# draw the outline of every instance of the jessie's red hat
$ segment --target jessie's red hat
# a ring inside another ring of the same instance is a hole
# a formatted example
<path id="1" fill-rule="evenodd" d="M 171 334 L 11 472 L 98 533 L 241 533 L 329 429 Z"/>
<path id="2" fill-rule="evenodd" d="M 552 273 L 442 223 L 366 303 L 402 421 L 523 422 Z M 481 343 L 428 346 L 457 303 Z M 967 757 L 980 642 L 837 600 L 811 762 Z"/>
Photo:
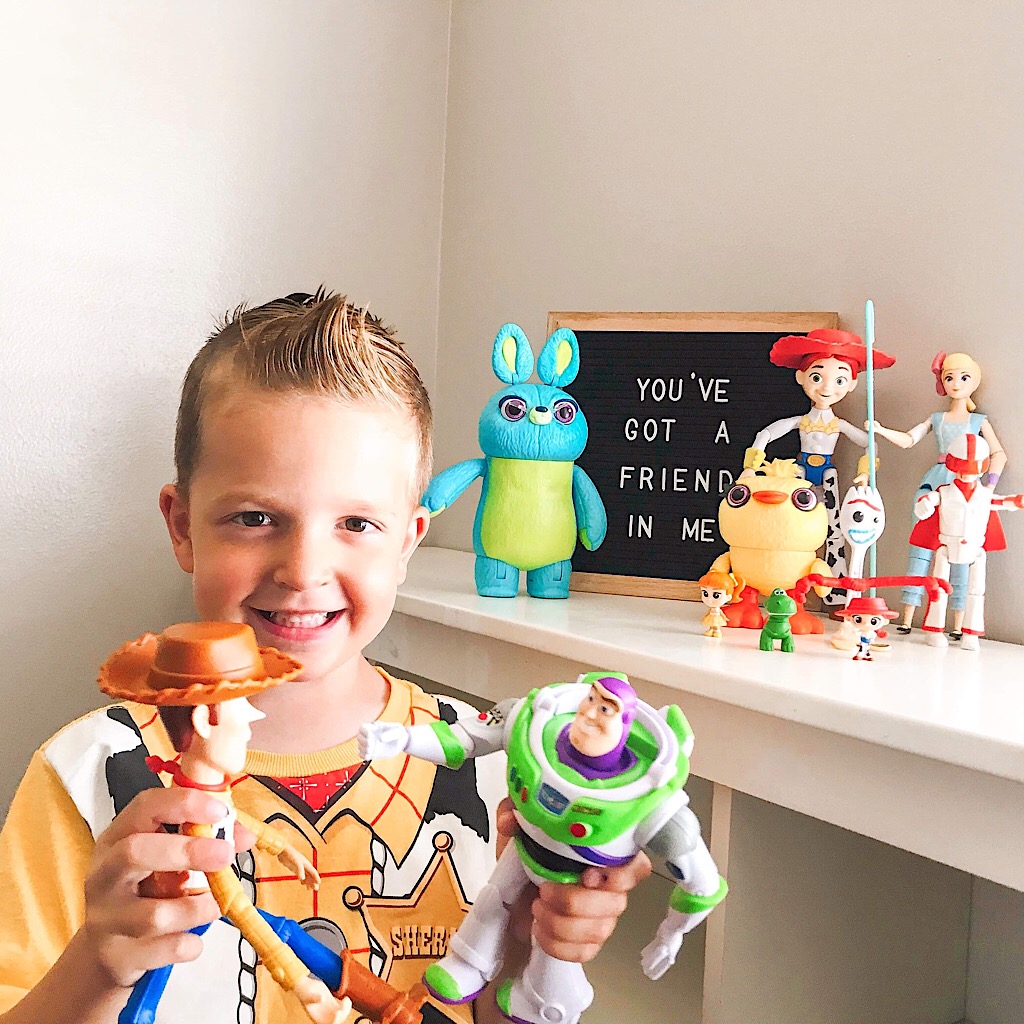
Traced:
<path id="1" fill-rule="evenodd" d="M 888 609 L 884 598 L 876 597 L 857 596 L 853 598 L 845 608 L 836 612 L 839 617 L 847 618 L 856 615 L 881 616 L 890 620 L 898 617 L 899 613 Z"/>
<path id="2" fill-rule="evenodd" d="M 803 369 L 809 359 L 832 357 L 848 363 L 855 377 L 867 367 L 867 349 L 861 337 L 851 332 L 835 329 L 816 329 L 806 335 L 781 337 L 773 346 L 770 352 L 770 359 L 776 365 L 798 370 Z M 872 349 L 872 364 L 874 369 L 883 369 L 893 365 L 895 358 L 877 349 Z"/>
<path id="3" fill-rule="evenodd" d="M 259 648 L 251 626 L 238 623 L 200 622 L 171 626 L 158 635 L 148 633 L 126 644 L 108 658 L 100 670 L 98 680 L 101 691 L 117 699 L 153 705 L 184 705 L 211 704 L 234 698 L 251 696 L 295 677 L 302 669 L 298 662 L 273 648 Z"/>

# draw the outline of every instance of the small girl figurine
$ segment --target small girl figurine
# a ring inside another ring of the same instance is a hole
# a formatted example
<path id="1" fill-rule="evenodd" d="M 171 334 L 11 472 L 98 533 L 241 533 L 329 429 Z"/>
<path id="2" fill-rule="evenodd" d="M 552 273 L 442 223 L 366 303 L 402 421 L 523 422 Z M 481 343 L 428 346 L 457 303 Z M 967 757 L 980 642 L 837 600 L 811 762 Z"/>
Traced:
<path id="1" fill-rule="evenodd" d="M 971 397 L 981 383 L 981 367 L 966 353 L 939 352 L 932 362 L 936 393 L 950 398 L 950 407 L 946 413 L 937 412 L 904 433 L 875 423 L 876 432 L 901 448 L 912 448 L 930 432 L 934 434 L 939 454 L 938 461 L 927 470 L 914 495 L 914 504 L 926 493 L 952 481 L 953 473 L 946 467 L 945 456 L 954 440 L 967 434 L 978 434 L 986 440 L 991 452 L 991 465 L 982 482 L 985 486 L 994 487 L 1006 464 L 1006 456 L 987 418 L 978 412 Z M 950 636 L 956 640 L 960 639 L 967 596 L 966 575 L 961 566 L 953 566 L 951 581 L 953 588 L 950 602 L 954 611 L 954 629 Z M 909 586 L 902 589 L 903 613 L 897 632 L 910 634 L 915 609 L 921 604 L 922 590 L 921 586 Z M 911 544 L 906 575 L 924 575 L 928 573 L 933 551 Z"/>
<path id="2" fill-rule="evenodd" d="M 757 470 L 764 463 L 766 445 L 795 430 L 799 431 L 801 452 L 797 460 L 810 484 L 822 487 L 829 520 L 824 559 L 834 576 L 845 575 L 846 569 L 839 518 L 838 472 L 831 461 L 841 433 L 863 448 L 868 446 L 868 433 L 835 415 L 831 408 L 856 388 L 858 374 L 867 368 L 867 348 L 859 335 L 836 329 L 817 329 L 804 336 L 781 337 L 773 346 L 769 355 L 773 364 L 796 370 L 796 380 L 812 403 L 808 413 L 774 421 L 758 432 L 744 459 L 744 468 Z M 884 369 L 894 364 L 895 358 L 873 348 L 872 369 Z M 845 604 L 845 592 L 834 589 L 823 601 L 828 605 Z M 868 470 L 866 454 L 859 462 L 857 482 L 866 482 Z"/>
<path id="3" fill-rule="evenodd" d="M 744 581 L 733 574 L 719 571 L 709 571 L 697 582 L 701 589 L 701 600 L 709 610 L 700 621 L 705 628 L 704 636 L 721 639 L 723 626 L 727 625 L 727 618 L 721 610 L 723 605 L 738 601 L 745 586 Z"/>

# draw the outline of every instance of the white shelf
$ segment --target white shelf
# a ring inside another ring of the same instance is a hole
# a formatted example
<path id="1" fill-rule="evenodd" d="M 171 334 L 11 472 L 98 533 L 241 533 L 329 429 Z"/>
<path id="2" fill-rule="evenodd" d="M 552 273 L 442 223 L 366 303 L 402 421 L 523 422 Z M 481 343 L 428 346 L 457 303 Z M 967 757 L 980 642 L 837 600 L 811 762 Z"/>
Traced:
<path id="1" fill-rule="evenodd" d="M 728 630 L 720 642 L 703 637 L 698 603 L 573 592 L 567 601 L 480 598 L 473 589 L 473 554 L 427 547 L 414 556 L 391 622 L 369 653 L 392 665 L 496 700 L 584 669 L 605 668 L 626 671 L 651 703 L 679 702 L 697 733 L 693 772 L 711 781 L 790 808 L 1024 891 L 1024 744 L 1024 647 L 984 640 L 978 653 L 929 648 L 919 630 L 909 637 L 892 636 L 890 650 L 868 664 L 830 647 L 822 636 L 797 637 L 795 654 L 759 652 L 757 630 Z"/>
<path id="2" fill-rule="evenodd" d="M 443 548 L 424 548 L 415 556 L 395 607 L 398 612 L 463 632 L 660 682 L 684 695 L 694 694 L 767 715 L 1024 783 L 1024 646 L 984 641 L 979 653 L 931 649 L 918 629 L 909 637 L 891 636 L 891 647 L 871 663 L 854 662 L 850 654 L 834 650 L 822 636 L 797 637 L 795 654 L 760 652 L 756 630 L 726 630 L 721 642 L 706 638 L 699 623 L 705 609 L 699 603 L 574 592 L 567 601 L 480 598 L 473 590 L 473 555 Z"/>
<path id="3" fill-rule="evenodd" d="M 797 637 L 795 654 L 759 652 L 757 631 L 729 630 L 720 642 L 703 637 L 699 604 L 574 592 L 567 601 L 484 599 L 474 594 L 472 554 L 428 547 L 415 555 L 390 623 L 367 653 L 394 667 L 497 701 L 596 667 L 626 671 L 650 704 L 679 703 L 696 731 L 693 774 L 712 783 L 690 786 L 716 860 L 730 881 L 730 898 L 708 918 L 702 986 L 691 963 L 647 991 L 635 969 L 637 935 L 653 926 L 657 910 L 632 910 L 638 927 L 621 929 L 603 955 L 594 1022 L 618 1020 L 615 985 L 629 985 L 642 1019 L 654 1019 L 669 1004 L 700 1015 L 704 1024 L 780 1024 L 796 1020 L 854 1024 L 877 1020 L 897 1024 L 956 1018 L 966 982 L 972 874 L 1024 892 L 1024 647 L 983 641 L 980 653 L 931 649 L 920 634 L 892 638 L 890 651 L 865 664 L 831 648 L 822 636 Z"/>

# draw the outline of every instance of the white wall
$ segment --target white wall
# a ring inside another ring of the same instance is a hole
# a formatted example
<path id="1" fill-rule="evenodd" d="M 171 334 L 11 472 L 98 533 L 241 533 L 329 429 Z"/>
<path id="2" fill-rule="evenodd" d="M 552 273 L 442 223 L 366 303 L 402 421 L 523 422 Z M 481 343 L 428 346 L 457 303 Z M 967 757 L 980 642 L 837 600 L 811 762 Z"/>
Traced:
<path id="1" fill-rule="evenodd" d="M 941 406 L 928 367 L 937 349 L 972 351 L 987 373 L 980 396 L 1010 456 L 1003 487 L 1024 490 L 1024 423 L 1018 414 L 1017 351 L 1024 310 L 1024 202 L 1019 184 L 1024 145 L 1024 70 L 1017 52 L 1024 14 L 1015 2 L 965 4 L 866 0 L 850 3 L 646 0 L 569 3 L 524 1 L 454 5 L 442 258 L 437 450 L 439 466 L 477 454 L 475 418 L 496 384 L 489 367 L 495 329 L 511 318 L 539 343 L 549 310 L 839 310 L 846 327 L 862 332 L 864 299 L 876 302 L 878 345 L 898 355 L 898 364 L 877 377 L 877 416 L 905 429 Z M 882 488 L 891 524 L 878 560 L 881 571 L 903 572 L 913 487 L 937 455 L 931 438 L 909 453 L 880 442 Z M 988 624 L 991 637 L 1024 641 L 1020 616 L 1024 516 L 1006 517 L 1011 550 L 990 562 Z M 476 488 L 433 526 L 431 542 L 468 549 Z M 858 392 L 839 408 L 853 422 L 863 418 L 863 395 Z M 750 439 L 734 439 L 737 466 Z"/>
<path id="2" fill-rule="evenodd" d="M 898 364 L 878 377 L 877 413 L 883 422 L 906 428 L 940 406 L 928 367 L 937 349 L 973 352 L 987 373 L 979 405 L 991 417 L 1010 458 L 1001 491 L 1024 490 L 1024 422 L 1019 413 L 1019 337 L 1024 317 L 1024 196 L 1020 184 L 1024 155 L 1024 67 L 1019 58 L 1024 8 L 1004 0 L 973 4 L 872 0 L 844 3 L 665 0 L 509 1 L 453 5 L 438 360 L 436 452 L 439 467 L 477 454 L 476 417 L 496 385 L 490 370 L 490 344 L 499 325 L 515 319 L 537 345 L 550 310 L 838 310 L 848 328 L 861 331 L 864 299 L 875 300 L 879 345 L 897 355 Z M 973 1024 L 1014 1024 L 1024 1018 L 1018 966 L 1024 953 L 1020 896 L 979 881 L 973 907 L 967 1010 Z M 903 572 L 910 497 L 935 451 L 930 439 L 910 453 L 882 445 L 881 484 L 891 524 L 879 557 L 880 571 Z M 1022 643 L 1024 516 L 1005 517 L 1010 550 L 989 562 L 989 635 Z M 469 549 L 476 488 L 433 524 L 429 542 Z M 851 421 L 861 416 L 863 397 L 856 394 L 841 409 Z"/>
<path id="3" fill-rule="evenodd" d="M 436 343 L 437 283 L 449 10 L 448 2 L 219 0 L 215 3 L 163 1 L 142 3 L 52 1 L 4 7 L 0 22 L 4 139 L 0 155 L 0 344 L 2 348 L 0 555 L 4 580 L 0 634 L 7 667 L 0 689 L 6 709 L 0 748 L 0 817 L 33 749 L 55 728 L 99 702 L 94 673 L 106 653 L 134 635 L 192 615 L 187 580 L 173 562 L 156 503 L 159 486 L 172 478 L 171 446 L 177 390 L 190 358 L 227 308 L 326 283 L 365 301 L 397 325 L 431 382 Z"/>

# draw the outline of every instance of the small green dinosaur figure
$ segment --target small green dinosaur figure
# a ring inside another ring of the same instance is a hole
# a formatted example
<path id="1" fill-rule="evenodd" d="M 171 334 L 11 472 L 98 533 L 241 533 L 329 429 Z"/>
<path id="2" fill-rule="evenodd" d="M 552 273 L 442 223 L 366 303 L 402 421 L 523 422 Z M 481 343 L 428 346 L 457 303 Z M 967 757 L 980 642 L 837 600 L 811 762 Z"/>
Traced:
<path id="1" fill-rule="evenodd" d="M 775 588 L 765 602 L 764 609 L 768 613 L 768 618 L 763 627 L 760 636 L 760 651 L 771 651 L 775 650 L 774 641 L 781 641 L 781 652 L 792 653 L 795 649 L 789 619 L 797 610 L 797 603 L 782 588 Z"/>

